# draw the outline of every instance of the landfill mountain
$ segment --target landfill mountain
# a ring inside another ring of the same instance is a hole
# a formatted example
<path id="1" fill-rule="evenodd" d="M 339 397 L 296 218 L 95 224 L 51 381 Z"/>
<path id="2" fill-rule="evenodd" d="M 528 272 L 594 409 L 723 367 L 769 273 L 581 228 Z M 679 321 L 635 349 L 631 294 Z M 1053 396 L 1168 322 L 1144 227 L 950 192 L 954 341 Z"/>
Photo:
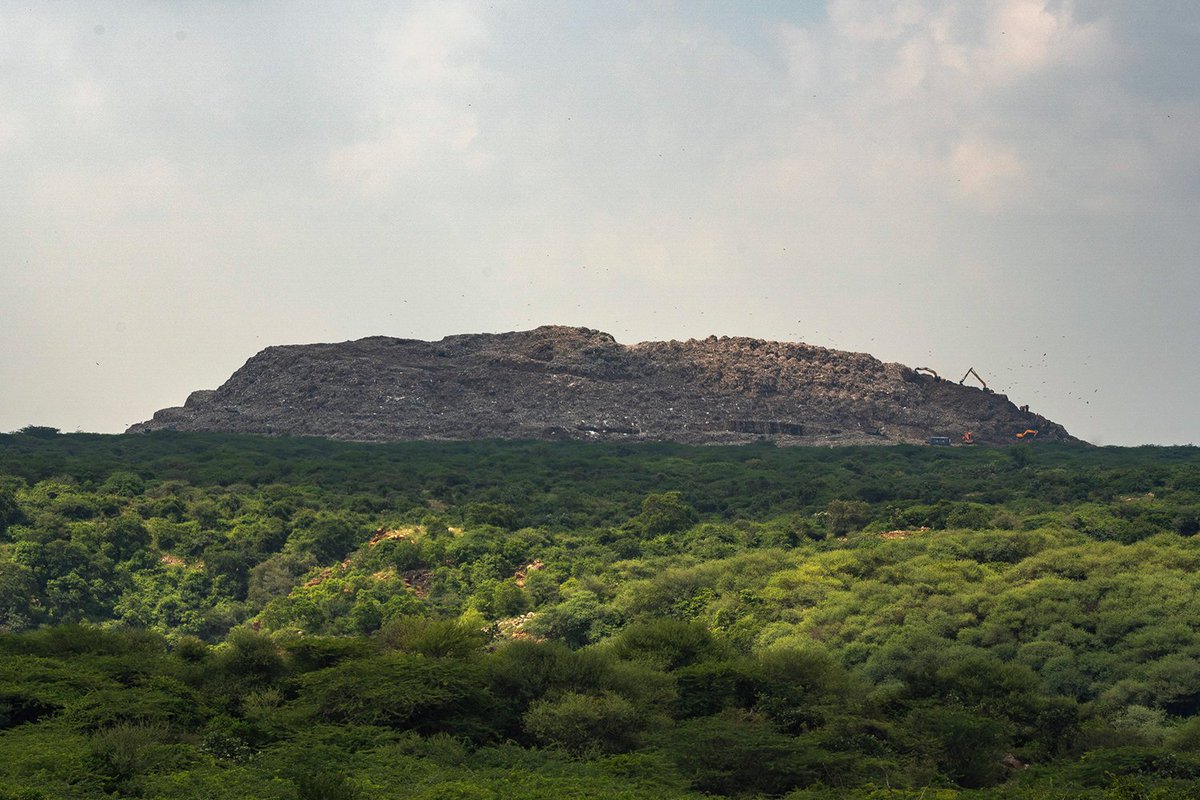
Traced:
<path id="1" fill-rule="evenodd" d="M 656 441 L 714 444 L 772 440 L 780 444 L 805 445 L 923 442 L 936 435 L 958 442 L 966 430 L 980 443 L 1013 444 L 1017 433 L 1036 429 L 1038 441 L 1075 441 L 1062 426 L 1014 405 L 1003 395 L 922 374 L 898 363 L 884 363 L 871 356 L 808 345 L 734 337 L 621 345 L 609 334 L 585 328 L 543 326 L 531 331 L 448 336 L 437 343 L 377 336 L 343 343 L 268 347 L 252 358 L 217 389 L 192 392 L 184 406 L 160 410 L 148 421 L 130 426 L 129 433 L 166 429 L 313 436 L 362 441 L 510 439 Z"/>

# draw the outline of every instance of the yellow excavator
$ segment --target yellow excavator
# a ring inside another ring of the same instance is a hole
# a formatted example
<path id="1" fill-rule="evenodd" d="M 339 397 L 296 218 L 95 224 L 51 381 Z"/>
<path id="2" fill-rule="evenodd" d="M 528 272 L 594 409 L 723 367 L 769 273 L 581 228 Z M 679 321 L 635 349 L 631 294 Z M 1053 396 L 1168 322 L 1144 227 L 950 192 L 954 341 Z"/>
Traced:
<path id="1" fill-rule="evenodd" d="M 927 367 L 918 367 L 912 371 L 919 374 L 926 374 L 933 377 L 937 381 L 942 380 L 938 373 L 932 369 Z"/>
<path id="2" fill-rule="evenodd" d="M 1035 439 L 1038 434 L 1038 430 L 1032 429 L 1028 429 L 1023 432 L 1017 433 L 1015 438 L 1022 439 Z"/>
<path id="3" fill-rule="evenodd" d="M 981 385 L 983 391 L 987 393 L 991 393 L 994 391 L 989 388 L 987 384 L 973 367 L 970 367 L 967 372 L 959 382 L 959 385 L 964 385 L 967 378 L 973 376 Z"/>

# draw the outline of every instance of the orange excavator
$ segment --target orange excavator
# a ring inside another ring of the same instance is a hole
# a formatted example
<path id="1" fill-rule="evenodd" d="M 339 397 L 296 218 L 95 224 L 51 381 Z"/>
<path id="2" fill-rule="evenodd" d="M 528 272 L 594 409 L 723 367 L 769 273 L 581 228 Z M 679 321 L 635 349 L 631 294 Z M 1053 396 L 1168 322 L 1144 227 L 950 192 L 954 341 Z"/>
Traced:
<path id="1" fill-rule="evenodd" d="M 1015 438 L 1022 439 L 1035 439 L 1038 434 L 1038 430 L 1032 429 L 1028 429 L 1023 432 L 1017 433 Z"/>
<path id="2" fill-rule="evenodd" d="M 972 445 L 975 443 L 972 431 L 968 431 L 962 434 L 961 440 L 962 444 L 967 445 Z"/>

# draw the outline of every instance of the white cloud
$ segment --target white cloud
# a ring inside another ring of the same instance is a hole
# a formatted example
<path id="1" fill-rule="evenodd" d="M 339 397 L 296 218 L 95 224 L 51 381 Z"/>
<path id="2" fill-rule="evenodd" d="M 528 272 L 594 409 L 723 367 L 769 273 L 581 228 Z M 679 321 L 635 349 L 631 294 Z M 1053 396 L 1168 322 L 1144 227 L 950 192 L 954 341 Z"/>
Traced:
<path id="1" fill-rule="evenodd" d="M 198 208 L 201 203 L 190 187 L 180 167 L 161 157 L 153 156 L 117 166 L 72 167 L 43 172 L 34 182 L 31 197 L 33 207 L 43 219 L 57 219 L 64 236 L 72 236 L 71 230 L 83 226 L 93 229 L 102 229 L 121 224 L 158 224 Z"/>
<path id="2" fill-rule="evenodd" d="M 471 98 L 487 83 L 488 75 L 481 65 L 480 52 L 489 39 L 482 19 L 467 6 L 457 3 L 424 3 L 410 10 L 398 25 L 382 30 L 376 43 L 379 50 L 376 73 L 368 78 L 377 88 L 365 98 L 375 107 L 363 110 L 353 141 L 335 147 L 326 160 L 326 172 L 336 179 L 353 183 L 367 193 L 386 191 L 404 172 L 424 166 L 439 169 L 476 168 L 486 162 L 486 155 L 475 147 L 479 133 L 479 117 L 471 107 Z"/>
<path id="3" fill-rule="evenodd" d="M 390 189 L 398 176 L 408 170 L 433 163 L 436 167 L 451 169 L 445 157 L 459 157 L 458 166 L 477 166 L 485 161 L 483 155 L 471 151 L 478 134 L 478 120 L 474 114 L 452 110 L 440 104 L 411 103 L 403 112 L 393 114 L 399 118 L 382 131 L 334 150 L 326 162 L 326 170 L 334 178 L 352 183 L 366 193 L 377 193 Z"/>
<path id="4" fill-rule="evenodd" d="M 1020 199 L 1009 194 L 1015 183 L 1026 174 L 1026 167 L 1014 151 L 996 143 L 978 138 L 967 138 L 957 142 L 950 157 L 951 174 L 962 197 L 990 205 L 1006 201 L 1013 202 Z"/>
<path id="5" fill-rule="evenodd" d="M 888 3 L 836 0 L 830 4 L 827 26 L 805 29 L 782 25 L 781 34 L 803 123 L 792 149 L 777 161 L 789 165 L 837 163 L 845 180 L 858 176 L 866 193 L 880 192 L 880 182 L 908 184 L 910 193 L 993 211 L 1039 201 L 1087 207 L 1095 198 L 1062 196 L 1034 183 L 1060 159 L 1079 162 L 1097 151 L 1060 140 L 1065 131 L 1097 141 L 1111 136 L 1107 117 L 1131 100 L 1113 93 L 1105 76 L 1120 67 L 1110 25 L 1105 16 L 1079 23 L 1070 1 L 1050 6 L 1040 0 L 997 0 L 969 5 L 938 0 L 894 0 Z M 1077 96 L 1099 83 L 1108 107 L 1099 110 Z M 862 168 L 846 170 L 847 152 L 859 151 Z M 1090 161 L 1075 168 L 1093 173 L 1100 165 Z"/>
<path id="6" fill-rule="evenodd" d="M 395 84 L 424 92 L 459 91 L 477 89 L 484 80 L 484 72 L 478 60 L 478 50 L 488 42 L 487 29 L 481 18 L 468 5 L 452 2 L 430 2 L 417 5 L 398 25 L 381 31 L 380 40 L 383 50 L 382 66 L 387 80 Z"/>
<path id="7" fill-rule="evenodd" d="M 83 78 L 72 81 L 64 93 L 64 106 L 69 112 L 80 115 L 91 115 L 103 110 L 107 97 L 107 91 L 95 81 L 89 78 Z"/>
<path id="8" fill-rule="evenodd" d="M 25 127 L 24 121 L 17 114 L 6 114 L 0 113 L 0 149 L 19 140 L 23 135 Z"/>
<path id="9" fill-rule="evenodd" d="M 1110 51 L 1105 30 L 1101 23 L 1082 24 L 1074 21 L 1073 3 L 1063 3 L 1056 12 L 1049 9 L 1044 0 L 1007 0 L 995 4 L 987 24 L 986 39 L 979 55 L 984 74 L 995 80 L 1009 79 L 1061 64 L 1079 67 L 1094 64 Z"/>

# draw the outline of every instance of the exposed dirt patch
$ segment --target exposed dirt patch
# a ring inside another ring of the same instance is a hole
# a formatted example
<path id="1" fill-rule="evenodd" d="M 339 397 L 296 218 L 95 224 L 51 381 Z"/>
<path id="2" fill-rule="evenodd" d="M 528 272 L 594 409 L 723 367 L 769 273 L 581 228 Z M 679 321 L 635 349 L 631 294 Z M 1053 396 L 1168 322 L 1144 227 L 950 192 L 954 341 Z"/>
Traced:
<path id="1" fill-rule="evenodd" d="M 542 570 L 545 566 L 541 560 L 536 560 L 519 568 L 514 574 L 514 582 L 519 588 L 524 588 L 527 576 L 533 572 Z"/>
<path id="2" fill-rule="evenodd" d="M 406 528 L 390 530 L 381 528 L 375 531 L 368 543 L 369 547 L 375 547 L 381 542 L 387 540 L 397 540 L 414 541 L 423 533 L 419 527 L 409 527 Z"/>
<path id="3" fill-rule="evenodd" d="M 424 598 L 429 595 L 432 583 L 432 572 L 428 570 L 412 570 L 403 572 L 400 576 L 408 589 L 412 591 L 418 597 Z"/>
<path id="4" fill-rule="evenodd" d="M 929 531 L 929 527 L 922 527 L 912 530 L 896 530 L 880 533 L 879 538 L 887 540 L 902 540 L 910 538 L 915 535 Z"/>
<path id="5" fill-rule="evenodd" d="M 535 618 L 537 612 L 528 612 L 521 615 L 498 620 L 488 631 L 492 637 L 493 647 L 507 641 L 523 640 L 541 642 L 544 638 L 531 633 L 526 630 L 526 626 Z"/>

